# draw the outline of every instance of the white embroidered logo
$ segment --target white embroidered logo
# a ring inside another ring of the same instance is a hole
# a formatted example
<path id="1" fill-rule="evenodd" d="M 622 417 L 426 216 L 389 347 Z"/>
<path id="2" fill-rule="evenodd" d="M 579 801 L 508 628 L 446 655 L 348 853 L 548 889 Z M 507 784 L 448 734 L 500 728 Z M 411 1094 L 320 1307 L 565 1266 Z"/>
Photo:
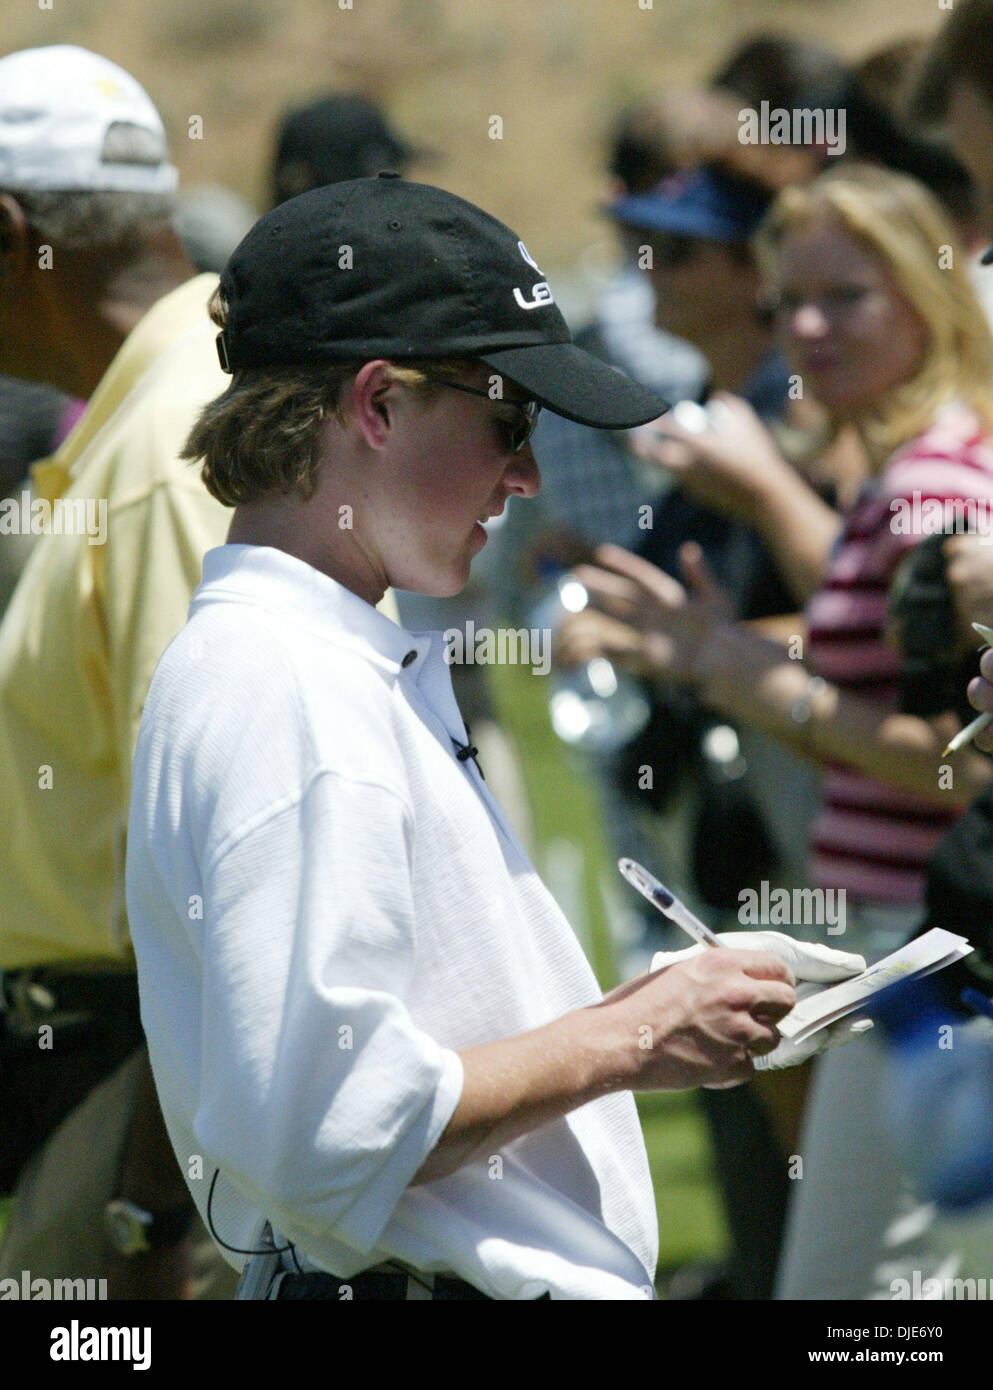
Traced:
<path id="1" fill-rule="evenodd" d="M 530 264 L 537 274 L 543 275 L 542 271 L 528 251 L 523 241 L 518 240 L 518 248 L 522 256 L 528 264 Z"/>
<path id="2" fill-rule="evenodd" d="M 514 287 L 513 294 L 517 303 L 522 309 L 531 310 L 546 304 L 554 303 L 554 296 L 546 280 L 542 279 L 531 288 L 532 299 L 526 299 L 520 287 Z M 518 248 L 523 258 L 539 275 L 544 274 L 528 251 L 523 241 L 518 241 Z"/>
<path id="3" fill-rule="evenodd" d="M 551 290 L 546 281 L 540 281 L 531 288 L 534 298 L 529 301 L 525 299 L 519 287 L 514 287 L 514 296 L 517 303 L 522 309 L 531 310 L 544 304 L 554 303 L 554 298 Z"/>

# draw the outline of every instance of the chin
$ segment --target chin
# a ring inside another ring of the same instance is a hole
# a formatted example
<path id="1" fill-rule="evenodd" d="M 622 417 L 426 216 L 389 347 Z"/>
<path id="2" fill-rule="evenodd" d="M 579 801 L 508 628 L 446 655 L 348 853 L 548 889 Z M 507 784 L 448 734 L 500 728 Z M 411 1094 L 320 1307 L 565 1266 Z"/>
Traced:
<path id="1" fill-rule="evenodd" d="M 466 565 L 464 572 L 450 578 L 434 591 L 435 596 L 444 598 L 456 596 L 466 587 L 470 576 L 469 566 Z"/>
<path id="2" fill-rule="evenodd" d="M 469 565 L 467 561 L 462 570 L 450 572 L 446 575 L 437 573 L 406 576 L 393 580 L 391 586 L 428 597 L 441 598 L 449 598 L 457 595 L 465 588 L 469 578 Z"/>

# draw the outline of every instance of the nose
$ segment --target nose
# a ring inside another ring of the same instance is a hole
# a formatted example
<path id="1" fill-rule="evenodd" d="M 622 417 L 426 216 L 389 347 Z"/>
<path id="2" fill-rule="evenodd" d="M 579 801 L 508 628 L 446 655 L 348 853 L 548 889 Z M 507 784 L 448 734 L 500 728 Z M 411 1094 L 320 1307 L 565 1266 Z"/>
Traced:
<path id="1" fill-rule="evenodd" d="M 520 452 L 510 457 L 505 475 L 505 482 L 512 491 L 526 497 L 532 497 L 541 490 L 541 474 L 529 441 Z"/>
<path id="2" fill-rule="evenodd" d="M 829 331 L 830 325 L 824 312 L 817 304 L 809 302 L 797 307 L 788 324 L 788 331 L 795 337 L 807 340 L 821 338 Z"/>

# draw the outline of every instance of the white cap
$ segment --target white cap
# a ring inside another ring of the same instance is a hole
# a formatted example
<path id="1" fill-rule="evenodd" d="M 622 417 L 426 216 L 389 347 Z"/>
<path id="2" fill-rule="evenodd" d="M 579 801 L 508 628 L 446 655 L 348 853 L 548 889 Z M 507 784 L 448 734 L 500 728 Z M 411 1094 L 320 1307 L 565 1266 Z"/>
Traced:
<path id="1" fill-rule="evenodd" d="M 59 45 L 20 51 L 0 59 L 0 187 L 15 190 L 112 191 L 166 194 L 176 190 L 178 171 L 169 163 L 165 132 L 160 116 L 142 87 L 125 71 L 105 58 L 77 46 Z M 128 139 L 127 149 L 133 159 L 135 147 L 147 158 L 141 162 L 122 162 L 114 157 L 117 132 Z"/>

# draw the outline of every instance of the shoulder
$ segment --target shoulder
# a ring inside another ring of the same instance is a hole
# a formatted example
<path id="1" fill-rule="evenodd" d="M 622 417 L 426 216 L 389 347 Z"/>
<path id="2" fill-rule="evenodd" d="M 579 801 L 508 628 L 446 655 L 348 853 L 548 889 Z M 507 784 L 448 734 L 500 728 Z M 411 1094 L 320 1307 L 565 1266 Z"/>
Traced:
<path id="1" fill-rule="evenodd" d="M 881 479 L 881 495 L 888 500 L 900 497 L 912 500 L 915 493 L 932 497 L 993 497 L 993 444 L 972 412 L 962 405 L 948 405 L 938 412 L 932 424 L 895 453 L 887 464 Z"/>
<path id="2" fill-rule="evenodd" d="M 99 488 L 114 510 L 132 505 L 160 486 L 203 493 L 198 467 L 178 457 L 201 409 L 226 389 L 230 381 L 220 368 L 215 349 L 216 330 L 205 309 L 214 277 L 201 275 L 158 302 L 138 325 L 98 388 L 90 408 L 94 412 L 89 426 L 84 415 L 78 440 L 69 439 L 73 454 L 68 461 L 75 483 L 87 489 Z"/>
<path id="3" fill-rule="evenodd" d="M 378 785 L 407 802 L 410 795 L 396 733 L 394 683 L 390 673 L 345 644 L 315 640 L 277 614 L 253 605 L 232 603 L 199 609 L 169 646 L 156 670 L 145 707 L 136 761 L 179 789 L 236 803 L 240 814 L 253 815 L 304 787 L 321 771 L 347 782 Z"/>

